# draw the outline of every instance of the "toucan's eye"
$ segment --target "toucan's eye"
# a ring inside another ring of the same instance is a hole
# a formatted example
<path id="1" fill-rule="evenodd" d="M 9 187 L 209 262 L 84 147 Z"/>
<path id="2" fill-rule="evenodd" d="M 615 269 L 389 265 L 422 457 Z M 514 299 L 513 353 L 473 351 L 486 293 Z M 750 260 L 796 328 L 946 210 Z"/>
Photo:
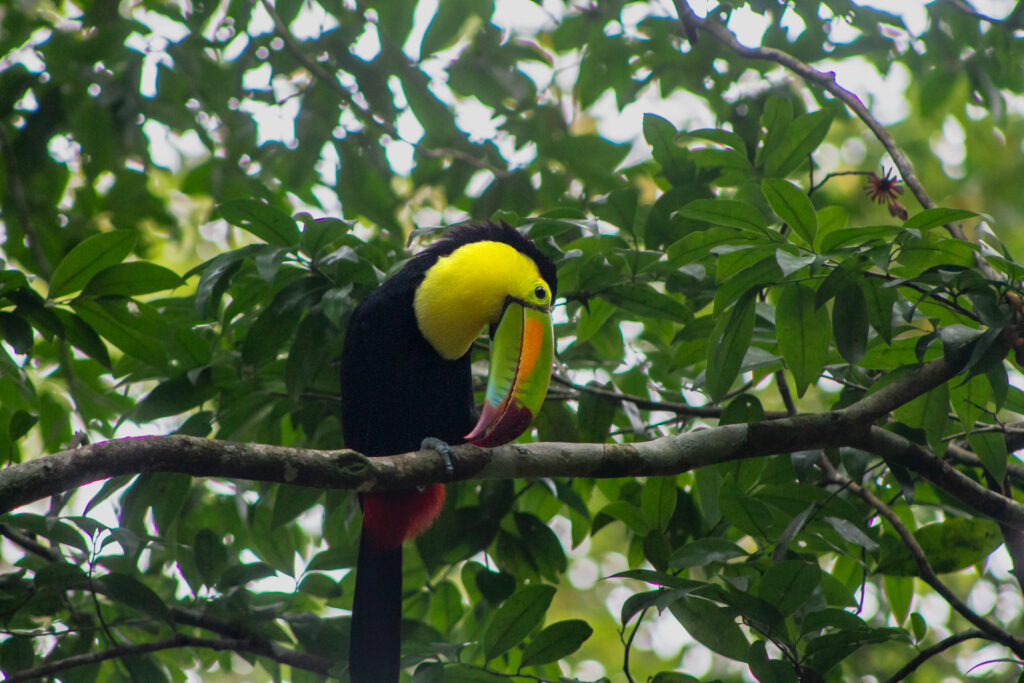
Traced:
<path id="1" fill-rule="evenodd" d="M 542 301 L 546 299 L 547 295 L 546 289 L 541 285 L 537 285 L 535 288 L 534 293 L 537 299 Z"/>

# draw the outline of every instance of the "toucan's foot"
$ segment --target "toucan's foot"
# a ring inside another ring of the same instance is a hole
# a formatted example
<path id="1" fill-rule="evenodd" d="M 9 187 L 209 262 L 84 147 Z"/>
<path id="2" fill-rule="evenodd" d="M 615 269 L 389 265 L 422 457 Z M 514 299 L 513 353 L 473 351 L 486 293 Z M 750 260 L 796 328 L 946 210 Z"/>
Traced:
<path id="1" fill-rule="evenodd" d="M 445 477 L 445 481 L 452 481 L 454 477 L 454 463 L 453 465 L 454 452 L 451 446 L 443 440 L 433 437 L 427 437 L 421 443 L 421 450 L 435 450 L 440 456 L 444 467 Z"/>

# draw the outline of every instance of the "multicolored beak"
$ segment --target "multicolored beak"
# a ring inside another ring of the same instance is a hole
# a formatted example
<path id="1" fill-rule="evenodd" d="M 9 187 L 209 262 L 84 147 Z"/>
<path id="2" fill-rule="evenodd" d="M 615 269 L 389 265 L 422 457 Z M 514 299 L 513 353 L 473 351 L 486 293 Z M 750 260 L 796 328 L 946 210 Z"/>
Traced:
<path id="1" fill-rule="evenodd" d="M 528 428 L 544 401 L 553 363 L 553 331 L 550 312 L 526 305 L 516 299 L 509 301 L 492 338 L 488 384 L 484 405 L 479 419 L 473 430 L 465 437 L 467 441 L 483 447 L 497 446 L 514 440 Z"/>

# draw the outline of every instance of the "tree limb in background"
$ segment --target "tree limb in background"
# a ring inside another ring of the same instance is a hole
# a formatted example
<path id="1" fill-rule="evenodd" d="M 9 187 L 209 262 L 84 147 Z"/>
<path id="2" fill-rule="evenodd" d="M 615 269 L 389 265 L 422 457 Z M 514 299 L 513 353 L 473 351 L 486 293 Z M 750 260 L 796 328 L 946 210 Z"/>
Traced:
<path id="1" fill-rule="evenodd" d="M 982 638 L 986 639 L 989 637 L 979 629 L 971 629 L 951 635 L 932 646 L 923 650 L 909 662 L 887 679 L 887 683 L 898 683 L 909 676 L 927 660 L 956 645 L 971 639 Z"/>
<path id="2" fill-rule="evenodd" d="M 78 667 L 97 663 L 113 659 L 146 654 L 162 650 L 190 647 L 204 648 L 222 651 L 226 650 L 269 658 L 281 664 L 323 675 L 330 671 L 331 663 L 328 659 L 313 654 L 280 650 L 275 647 L 267 650 L 262 644 L 247 640 L 202 638 L 183 635 L 178 635 L 170 639 L 135 645 L 117 646 L 102 651 L 73 656 L 8 675 L 5 681 L 11 683 L 36 680 Z"/>
<path id="3" fill-rule="evenodd" d="M 937 575 L 916 538 L 892 509 L 869 491 L 838 472 L 829 464 L 827 458 L 820 458 L 819 463 L 822 468 L 825 483 L 843 486 L 878 512 L 893 528 L 909 551 L 918 569 L 919 577 L 941 595 L 953 609 L 984 633 L 986 637 L 1007 646 L 1019 657 L 1024 657 L 1024 643 L 1013 637 L 1002 628 L 978 615 L 953 593 Z"/>

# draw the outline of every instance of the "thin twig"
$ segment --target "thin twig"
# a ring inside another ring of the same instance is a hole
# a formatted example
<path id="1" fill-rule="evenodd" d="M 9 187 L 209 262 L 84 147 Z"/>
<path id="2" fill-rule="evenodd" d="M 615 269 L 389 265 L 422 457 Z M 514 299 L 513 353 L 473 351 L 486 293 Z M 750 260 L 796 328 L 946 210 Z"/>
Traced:
<path id="1" fill-rule="evenodd" d="M 628 683 L 635 683 L 630 671 L 629 659 L 630 657 L 631 647 L 640 626 L 649 608 L 646 606 L 640 614 L 628 638 L 624 643 L 623 666 L 623 670 Z"/>
<path id="2" fill-rule="evenodd" d="M 797 409 L 785 376 L 785 371 L 781 369 L 776 371 L 774 378 L 781 398 L 786 408 L 786 415 L 793 416 L 797 414 Z"/>
<path id="3" fill-rule="evenodd" d="M 862 175 L 867 176 L 874 175 L 874 173 L 870 171 L 849 170 L 849 171 L 832 172 L 827 174 L 819 183 L 813 185 L 813 176 L 812 179 L 812 184 L 807 193 L 809 196 L 826 184 L 831 179 L 835 177 L 853 175 Z"/>
<path id="4" fill-rule="evenodd" d="M 660 401 L 631 394 L 627 394 L 597 386 L 589 385 L 580 385 L 561 375 L 553 374 L 552 380 L 572 388 L 579 392 L 610 398 L 618 402 L 629 402 L 634 404 L 642 410 L 663 411 L 685 416 L 711 418 L 720 418 L 725 409 L 720 406 L 705 406 L 695 407 L 682 402 Z M 786 413 L 774 411 L 766 413 L 766 419 L 777 419 L 787 417 Z"/>
<path id="5" fill-rule="evenodd" d="M 897 683 L 903 680 L 913 673 L 919 666 L 929 659 L 958 644 L 972 639 L 989 637 L 980 630 L 972 629 L 951 635 L 932 646 L 922 651 L 889 678 L 885 683 Z"/>

